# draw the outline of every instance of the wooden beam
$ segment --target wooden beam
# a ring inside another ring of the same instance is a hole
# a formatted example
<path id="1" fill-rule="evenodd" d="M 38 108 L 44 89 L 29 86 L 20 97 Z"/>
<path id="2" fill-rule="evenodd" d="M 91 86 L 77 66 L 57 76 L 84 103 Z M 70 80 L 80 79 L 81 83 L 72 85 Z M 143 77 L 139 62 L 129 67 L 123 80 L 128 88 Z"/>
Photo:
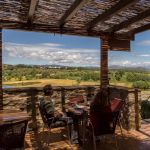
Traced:
<path id="1" fill-rule="evenodd" d="M 146 31 L 146 30 L 150 30 L 150 23 L 148 24 L 147 24 L 143 26 L 138 28 L 131 31 L 129 31 L 133 34 L 134 34 Z"/>
<path id="2" fill-rule="evenodd" d="M 110 50 L 113 51 L 130 51 L 130 40 L 129 39 L 127 40 L 128 39 L 125 40 L 113 38 L 110 38 L 109 42 Z"/>
<path id="3" fill-rule="evenodd" d="M 90 37 L 94 37 L 98 38 L 104 35 L 107 35 L 113 37 L 113 36 L 117 39 L 128 39 L 133 40 L 133 35 L 132 38 L 130 34 L 117 34 L 111 35 L 108 33 L 100 32 L 92 30 L 88 31 L 87 30 L 83 28 L 84 29 L 80 29 L 68 28 L 64 27 L 62 28 L 50 25 L 45 24 L 33 23 L 31 27 L 29 27 L 27 23 L 14 21 L 2 20 L 0 20 L 1 24 L 0 22 L 0 28 L 7 29 L 12 29 L 28 31 L 42 32 L 47 33 L 54 33 L 59 34 L 74 35 Z"/>
<path id="4" fill-rule="evenodd" d="M 88 23 L 86 27 L 87 27 L 87 30 L 89 30 L 95 26 L 100 22 L 103 22 L 109 18 L 107 17 L 110 17 L 123 10 L 124 9 L 125 9 L 131 5 L 132 5 L 138 1 L 139 0 L 120 0 L 120 1 L 109 9 L 107 10 L 103 13 L 99 15 L 94 19 L 90 22 Z"/>
<path id="5" fill-rule="evenodd" d="M 3 95 L 2 82 L 2 30 L 0 27 L 0 110 L 3 109 Z"/>
<path id="6" fill-rule="evenodd" d="M 109 37 L 105 36 L 101 37 L 101 71 L 100 73 L 101 77 L 100 75 L 101 84 L 101 88 L 109 85 L 108 70 L 108 57 L 109 43 Z"/>
<path id="7" fill-rule="evenodd" d="M 61 27 L 64 26 L 65 23 L 74 16 L 76 12 L 82 8 L 83 6 L 88 0 L 75 0 L 73 4 L 71 6 L 64 14 L 61 19 L 60 18 L 59 24 Z"/>
<path id="8" fill-rule="evenodd" d="M 33 16 L 38 2 L 38 0 L 31 0 L 28 14 L 28 19 L 27 23 L 30 24 L 34 23 L 33 22 Z"/>
<path id="9" fill-rule="evenodd" d="M 97 37 L 99 38 L 102 34 L 102 32 L 99 32 L 91 30 L 89 33 L 86 29 L 80 29 L 68 28 L 64 27 L 62 28 L 51 25 L 37 23 L 33 23 L 32 26 L 28 26 L 28 24 L 23 22 L 12 21 L 4 20 L 0 20 L 0 28 L 7 29 L 12 29 L 31 31 L 40 32 L 61 34 L 74 35 L 82 36 Z M 105 34 L 107 34 L 106 32 Z"/>
<path id="10" fill-rule="evenodd" d="M 116 25 L 106 32 L 115 32 L 122 29 L 127 27 L 132 24 L 137 22 L 150 16 L 150 9 L 147 10 L 139 14 L 134 17 L 131 18 L 126 21 L 124 21 L 121 23 L 117 25 Z"/>

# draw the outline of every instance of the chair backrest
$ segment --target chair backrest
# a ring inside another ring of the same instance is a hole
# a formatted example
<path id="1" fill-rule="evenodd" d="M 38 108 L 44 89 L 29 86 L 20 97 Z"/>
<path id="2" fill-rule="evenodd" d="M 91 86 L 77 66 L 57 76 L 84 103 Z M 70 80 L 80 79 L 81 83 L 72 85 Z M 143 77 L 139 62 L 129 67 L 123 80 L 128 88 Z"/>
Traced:
<path id="1" fill-rule="evenodd" d="M 48 123 L 45 110 L 44 109 L 41 104 L 41 101 L 38 105 L 39 110 L 42 120 L 45 125 L 49 124 Z"/>
<path id="2" fill-rule="evenodd" d="M 0 125 L 0 149 L 4 149 L 6 150 L 18 148 L 23 148 L 24 146 L 24 140 L 27 126 L 28 120 L 23 120 L 21 121 L 13 122 L 6 124 L 4 124 Z"/>
<path id="3" fill-rule="evenodd" d="M 114 99 L 114 101 L 113 99 L 111 105 L 103 110 L 98 111 L 94 111 L 90 112 L 90 120 L 94 129 L 94 131 L 95 135 L 108 134 L 113 134 L 115 132 L 117 121 L 118 121 L 120 112 L 124 103 L 124 102 L 118 99 Z"/>

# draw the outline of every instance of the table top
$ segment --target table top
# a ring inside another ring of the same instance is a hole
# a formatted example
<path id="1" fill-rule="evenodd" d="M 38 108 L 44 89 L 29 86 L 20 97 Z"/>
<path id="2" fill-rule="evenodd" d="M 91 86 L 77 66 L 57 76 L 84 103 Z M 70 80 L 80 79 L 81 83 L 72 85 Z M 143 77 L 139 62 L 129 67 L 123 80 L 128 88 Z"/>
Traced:
<path id="1" fill-rule="evenodd" d="M 65 104 L 64 107 L 66 110 L 67 111 L 73 113 L 75 115 L 81 115 L 85 112 L 88 112 L 89 111 L 89 107 L 85 105 L 82 104 L 82 105 L 73 106 L 68 104 Z"/>
<path id="2" fill-rule="evenodd" d="M 17 121 L 22 120 L 29 120 L 30 118 L 28 114 L 26 113 L 28 112 L 25 112 L 17 110 L 0 110 L 0 124 L 5 124 L 5 123 Z"/>

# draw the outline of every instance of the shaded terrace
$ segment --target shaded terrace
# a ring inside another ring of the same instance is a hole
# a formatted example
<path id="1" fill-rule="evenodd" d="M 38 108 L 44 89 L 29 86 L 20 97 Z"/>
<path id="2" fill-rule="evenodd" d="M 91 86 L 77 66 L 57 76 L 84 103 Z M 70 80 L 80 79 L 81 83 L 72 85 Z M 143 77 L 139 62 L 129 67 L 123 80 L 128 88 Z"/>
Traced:
<path id="1" fill-rule="evenodd" d="M 19 0 L 10 1 L 8 0 L 0 0 L 0 31 L 3 29 L 26 30 L 31 31 L 53 33 L 84 36 L 96 37 L 101 39 L 101 76 L 100 78 L 101 82 L 101 86 L 109 85 L 108 72 L 108 51 L 111 50 L 130 51 L 130 41 L 134 39 L 135 34 L 150 29 L 150 5 L 149 0 L 104 0 L 68 0 L 58 1 L 54 0 L 50 1 L 44 0 L 25 0 L 27 1 Z M 1 59 L 0 63 L 2 64 L 2 32 L 0 32 L 0 46 Z M 2 85 L 2 69 L 0 71 L 0 80 Z M 2 106 L 2 92 L 1 94 L 1 108 Z M 3 89 L 1 85 L 1 90 Z"/>
<path id="2" fill-rule="evenodd" d="M 100 38 L 101 42 L 101 74 L 100 78 L 101 82 L 101 87 L 104 86 L 109 85 L 108 70 L 108 50 L 117 51 L 130 51 L 130 43 L 134 38 L 135 34 L 140 32 L 145 31 L 150 29 L 150 4 L 149 0 L 84 0 L 61 0 L 63 1 L 53 0 L 49 1 L 45 0 L 12 0 L 0 0 L 0 65 L 0 104 L 0 108 L 3 109 L 3 105 L 2 72 L 2 29 L 6 29 L 23 30 L 40 32 L 53 33 L 72 35 L 84 36 L 95 37 Z M 135 93 L 134 94 L 135 109 L 135 113 L 134 117 L 136 121 L 134 128 L 139 129 L 140 125 L 139 108 L 138 104 L 139 104 L 140 97 L 137 93 L 139 92 L 134 88 Z M 128 96 L 128 100 L 132 102 L 133 99 Z M 31 93 L 31 100 L 35 96 Z M 128 119 L 129 123 L 132 120 Z M 64 102 L 64 99 L 61 100 Z"/>

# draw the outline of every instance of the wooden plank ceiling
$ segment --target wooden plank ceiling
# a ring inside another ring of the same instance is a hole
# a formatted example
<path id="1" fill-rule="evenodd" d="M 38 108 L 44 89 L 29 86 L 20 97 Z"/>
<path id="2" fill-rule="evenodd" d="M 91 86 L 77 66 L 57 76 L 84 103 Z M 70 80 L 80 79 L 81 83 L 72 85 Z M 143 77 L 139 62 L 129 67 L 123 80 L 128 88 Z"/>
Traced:
<path id="1" fill-rule="evenodd" d="M 13 0 L 0 0 L 0 28 L 5 29 L 18 29 L 36 31 L 52 33 L 56 33 L 74 35 L 98 37 L 106 35 L 120 39 L 132 39 L 136 33 L 142 32 L 150 29 L 150 0 L 60 0 Z"/>

